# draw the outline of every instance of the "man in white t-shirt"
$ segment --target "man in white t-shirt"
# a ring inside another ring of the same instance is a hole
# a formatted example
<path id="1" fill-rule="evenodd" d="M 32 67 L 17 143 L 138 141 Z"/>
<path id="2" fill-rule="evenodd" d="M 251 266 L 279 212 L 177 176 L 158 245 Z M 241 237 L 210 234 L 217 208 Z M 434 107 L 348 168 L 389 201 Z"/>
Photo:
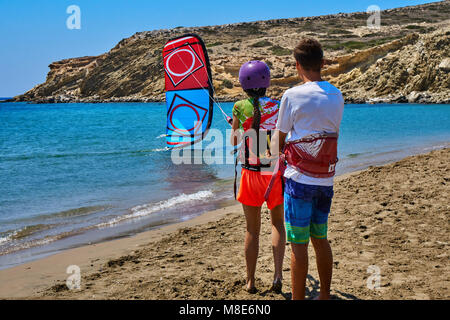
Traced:
<path id="1" fill-rule="evenodd" d="M 333 194 L 333 179 L 335 167 L 335 162 L 325 166 L 325 172 L 314 174 L 289 164 L 289 160 L 284 174 L 285 182 L 284 200 L 285 218 L 287 237 L 292 246 L 291 275 L 293 299 L 305 299 L 306 278 L 308 270 L 308 255 L 307 250 L 310 238 L 315 250 L 321 288 L 318 299 L 329 299 L 333 260 L 331 248 L 327 238 L 328 220 Z M 297 70 L 300 78 L 305 83 L 286 91 L 282 98 L 276 132 L 272 140 L 274 149 L 279 142 L 280 152 L 287 143 L 324 135 L 333 135 L 333 139 L 314 140 L 308 148 L 301 146 L 299 150 L 309 150 L 309 155 L 317 155 L 323 143 L 329 143 L 331 151 L 335 146 L 335 158 L 337 162 L 337 138 L 344 108 L 344 100 L 340 91 L 332 85 L 321 78 L 321 70 L 324 64 L 322 47 L 319 42 L 313 39 L 306 38 L 300 41 L 294 52 Z M 308 162 L 315 164 L 323 160 L 318 159 Z"/>

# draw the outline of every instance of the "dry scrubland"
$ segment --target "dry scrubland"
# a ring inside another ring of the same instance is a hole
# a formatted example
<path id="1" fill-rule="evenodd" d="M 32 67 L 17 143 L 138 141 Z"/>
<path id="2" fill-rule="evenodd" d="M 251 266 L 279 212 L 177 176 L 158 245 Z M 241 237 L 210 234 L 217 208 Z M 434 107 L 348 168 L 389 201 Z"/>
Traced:
<path id="1" fill-rule="evenodd" d="M 164 77 L 161 53 L 164 43 L 171 38 L 187 33 L 196 33 L 202 36 L 207 45 L 210 56 L 217 97 L 221 100 L 233 101 L 244 96 L 238 82 L 238 72 L 242 63 L 254 59 L 264 60 L 271 66 L 273 79 L 269 95 L 279 98 L 286 89 L 298 84 L 292 51 L 300 38 L 306 36 L 316 37 L 323 43 L 328 64 L 323 76 L 342 90 L 347 102 L 389 102 L 450 103 L 450 0 L 429 4 L 381 11 L 381 30 L 367 29 L 368 13 L 339 14 L 315 17 L 283 19 L 226 25 L 192 28 L 179 27 L 171 30 L 144 31 L 122 40 L 110 51 L 99 56 L 68 59 L 52 63 L 45 83 L 39 85 L 23 95 L 15 98 L 19 101 L 52 102 L 77 102 L 164 101 Z"/>

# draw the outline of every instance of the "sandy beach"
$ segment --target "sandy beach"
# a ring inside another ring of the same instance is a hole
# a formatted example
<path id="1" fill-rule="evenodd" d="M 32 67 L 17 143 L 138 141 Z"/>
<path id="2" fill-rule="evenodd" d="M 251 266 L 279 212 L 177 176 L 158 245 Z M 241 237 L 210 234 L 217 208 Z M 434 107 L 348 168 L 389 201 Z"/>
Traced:
<path id="1" fill-rule="evenodd" d="M 276 294 L 269 291 L 273 274 L 273 263 L 270 239 L 270 218 L 265 208 L 263 214 L 257 275 L 258 294 L 250 295 L 243 290 L 245 279 L 244 243 L 245 221 L 239 204 L 203 214 L 192 220 L 139 234 L 133 237 L 68 250 L 37 261 L 0 271 L 0 297 L 34 299 L 290 299 L 290 248 L 287 246 L 284 270 L 283 294 Z M 334 267 L 332 294 L 334 299 L 450 299 L 449 250 L 450 148 L 408 158 L 397 162 L 336 178 L 335 195 L 329 223 L 329 237 L 334 253 Z M 81 289 L 69 291 L 65 284 L 66 270 L 69 265 L 78 265 L 81 270 Z M 307 284 L 307 297 L 315 297 L 318 289 L 318 275 L 313 252 L 310 247 L 310 269 Z M 380 288 L 368 289 L 367 282 L 371 283 L 371 270 L 380 270 Z"/>

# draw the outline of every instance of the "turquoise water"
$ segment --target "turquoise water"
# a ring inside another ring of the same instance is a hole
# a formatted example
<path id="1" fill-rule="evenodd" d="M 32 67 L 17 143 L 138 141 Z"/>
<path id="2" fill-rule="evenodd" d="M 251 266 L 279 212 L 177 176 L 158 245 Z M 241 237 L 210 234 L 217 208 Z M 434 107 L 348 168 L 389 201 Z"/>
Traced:
<path id="1" fill-rule="evenodd" d="M 0 103 L 0 269 L 74 246 L 128 235 L 169 223 L 189 219 L 203 212 L 229 203 L 233 197 L 232 179 L 234 174 L 234 165 L 174 165 L 171 159 L 171 152 L 165 150 L 165 105 L 156 103 L 81 104 L 46 104 Z M 450 145 L 450 105 L 346 105 L 341 130 L 338 172 L 340 174 L 400 159 L 407 156 Z M 212 128 L 224 131 L 229 128 L 219 112 L 215 112 Z M 222 103 L 226 112 L 231 113 L 232 103 Z"/>

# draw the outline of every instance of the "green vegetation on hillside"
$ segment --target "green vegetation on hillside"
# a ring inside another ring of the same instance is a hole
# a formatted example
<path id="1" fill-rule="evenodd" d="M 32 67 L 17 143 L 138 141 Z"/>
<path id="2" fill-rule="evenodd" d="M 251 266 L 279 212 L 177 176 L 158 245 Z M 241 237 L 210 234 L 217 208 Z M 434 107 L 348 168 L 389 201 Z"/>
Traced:
<path id="1" fill-rule="evenodd" d="M 278 45 L 275 45 L 269 48 L 269 49 L 274 55 L 279 56 L 284 56 L 289 55 L 293 52 L 290 50 L 285 48 Z"/>
<path id="2" fill-rule="evenodd" d="M 266 40 L 263 40 L 259 41 L 251 45 L 251 47 L 257 48 L 264 47 L 272 46 L 273 45 L 270 41 Z"/>
<path id="3" fill-rule="evenodd" d="M 331 50 L 341 50 L 345 49 L 350 50 L 360 50 L 365 49 L 383 44 L 400 38 L 401 37 L 388 37 L 386 38 L 374 39 L 367 41 L 358 41 L 354 40 L 343 42 L 339 42 L 335 43 L 328 41 L 324 41 L 323 47 L 326 49 Z"/>

